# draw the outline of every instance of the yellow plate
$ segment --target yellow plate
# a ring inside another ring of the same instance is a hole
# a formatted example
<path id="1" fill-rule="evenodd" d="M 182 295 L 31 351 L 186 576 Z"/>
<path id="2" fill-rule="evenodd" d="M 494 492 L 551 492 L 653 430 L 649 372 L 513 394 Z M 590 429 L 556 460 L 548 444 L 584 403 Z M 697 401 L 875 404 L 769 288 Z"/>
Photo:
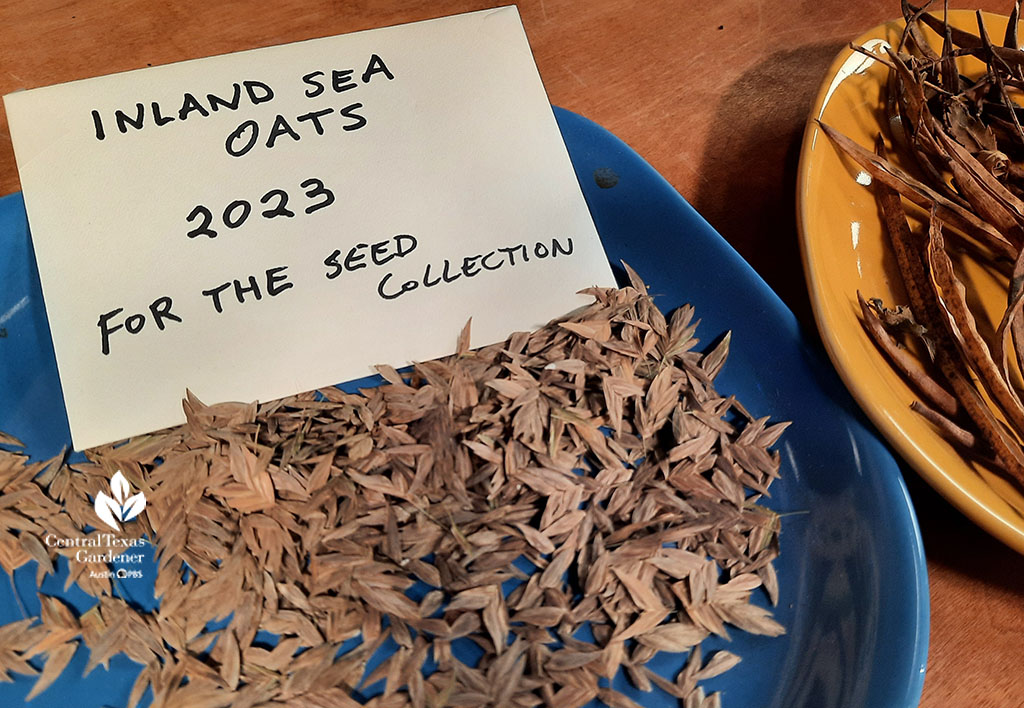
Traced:
<path id="1" fill-rule="evenodd" d="M 908 407 L 917 397 L 882 356 L 862 328 L 856 295 L 859 290 L 866 298 L 879 297 L 889 306 L 907 303 L 880 218 L 870 179 L 849 159 L 842 157 L 814 121 L 819 119 L 864 146 L 872 149 L 876 133 L 886 135 L 885 86 L 888 68 L 848 48 L 834 60 L 813 107 L 804 137 L 799 171 L 797 208 L 804 266 L 817 324 L 831 359 L 856 400 L 893 447 L 929 483 L 972 520 L 1017 551 L 1024 553 L 1024 495 L 1005 479 L 964 459 L 924 420 Z M 959 266 L 970 290 L 976 293 L 989 320 L 979 324 L 995 329 L 1006 303 L 1006 282 L 963 259 Z M 903 28 L 902 20 L 877 27 L 860 36 L 853 44 L 882 52 L 882 42 L 896 47 Z M 1001 41 L 1008 18 L 985 13 L 985 24 L 993 41 Z M 950 24 L 978 33 L 973 11 L 950 11 Z M 941 44 L 929 31 L 937 49 Z"/>

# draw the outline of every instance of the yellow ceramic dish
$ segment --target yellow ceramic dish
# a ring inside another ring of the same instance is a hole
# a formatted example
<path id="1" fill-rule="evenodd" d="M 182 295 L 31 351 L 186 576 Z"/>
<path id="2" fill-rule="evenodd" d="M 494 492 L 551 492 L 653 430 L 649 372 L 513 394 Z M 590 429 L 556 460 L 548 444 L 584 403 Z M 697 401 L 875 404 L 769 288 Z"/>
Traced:
<path id="1" fill-rule="evenodd" d="M 858 290 L 867 298 L 878 297 L 890 306 L 907 302 L 896 272 L 869 178 L 855 163 L 840 155 L 815 122 L 817 118 L 869 149 L 879 131 L 887 136 L 885 94 L 888 68 L 848 48 L 835 59 L 820 90 L 804 135 L 798 181 L 798 218 L 805 271 L 817 324 L 831 359 L 854 397 L 889 442 L 933 487 L 980 526 L 1024 554 L 1024 496 L 1015 486 L 983 467 L 967 461 L 937 433 L 933 427 L 908 407 L 917 397 L 874 346 L 861 325 L 857 295 Z M 1006 281 L 961 258 L 962 273 L 969 289 L 976 293 L 994 330 L 1006 304 Z M 853 42 L 884 55 L 884 45 L 897 46 L 904 22 L 897 21 L 874 28 Z M 976 33 L 977 25 L 973 11 L 950 11 L 950 23 Z M 985 13 L 986 26 L 992 38 L 1003 38 L 1007 18 Z"/>

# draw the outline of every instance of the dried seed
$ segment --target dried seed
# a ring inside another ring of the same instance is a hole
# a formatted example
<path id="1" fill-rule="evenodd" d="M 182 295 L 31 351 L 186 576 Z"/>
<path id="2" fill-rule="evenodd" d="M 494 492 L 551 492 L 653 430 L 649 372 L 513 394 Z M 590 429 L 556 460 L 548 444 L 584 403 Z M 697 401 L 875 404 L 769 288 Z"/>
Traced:
<path id="1" fill-rule="evenodd" d="M 615 707 L 635 704 L 597 681 L 624 670 L 643 691 L 658 685 L 688 700 L 698 679 L 729 667 L 725 652 L 678 684 L 650 675 L 645 664 L 660 651 L 684 651 L 712 631 L 725 634 L 722 616 L 761 632 L 777 631 L 764 610 L 744 611 L 753 587 L 763 582 L 774 602 L 778 591 L 771 565 L 778 532 L 743 487 L 763 493 L 778 475 L 778 456 L 768 452 L 786 426 L 755 419 L 732 398 L 720 396 L 711 385 L 727 354 L 729 336 L 703 357 L 695 351 L 693 308 L 684 307 L 666 319 L 654 306 L 637 274 L 627 268 L 633 287 L 617 290 L 591 289 L 595 303 L 535 333 L 520 333 L 501 344 L 469 352 L 467 323 L 455 357 L 419 364 L 406 374 L 380 366 L 387 385 L 352 395 L 328 388 L 264 404 L 205 404 L 186 392 L 186 426 L 96 449 L 72 473 L 61 460 L 26 466 L 22 454 L 0 449 L 0 561 L 11 570 L 34 558 L 49 573 L 41 534 L 80 535 L 92 520 L 91 494 L 119 469 L 147 496 L 147 509 L 130 532 L 153 538 L 159 569 L 154 585 L 163 602 L 155 612 L 143 614 L 110 594 L 110 586 L 89 580 L 86 565 L 71 561 L 72 577 L 101 603 L 80 618 L 55 598 L 42 597 L 43 623 L 0 626 L 0 671 L 32 672 L 28 657 L 48 654 L 36 693 L 56 678 L 82 636 L 91 652 L 88 670 L 121 652 L 144 665 L 130 693 L 134 705 L 150 687 L 155 705 L 356 705 L 350 687 L 383 680 L 383 692 L 367 706 L 583 705 L 597 697 Z M 473 640 L 483 655 L 473 668 L 454 658 L 451 641 Z M 400 648 L 368 675 L 370 657 L 390 639 Z M 276 646 L 253 645 L 260 629 L 280 636 Z M 340 643 L 361 634 L 363 643 L 338 657 Z M 418 581 L 431 587 L 418 602 L 406 594 Z M 207 633 L 208 622 L 231 615 L 228 627 Z M 525 581 L 506 599 L 501 586 L 512 579 Z M 438 670 L 427 678 L 421 672 L 430 653 Z M 595 641 L 573 638 L 586 622 Z M 529 574 L 513 564 L 521 558 L 537 567 Z"/>

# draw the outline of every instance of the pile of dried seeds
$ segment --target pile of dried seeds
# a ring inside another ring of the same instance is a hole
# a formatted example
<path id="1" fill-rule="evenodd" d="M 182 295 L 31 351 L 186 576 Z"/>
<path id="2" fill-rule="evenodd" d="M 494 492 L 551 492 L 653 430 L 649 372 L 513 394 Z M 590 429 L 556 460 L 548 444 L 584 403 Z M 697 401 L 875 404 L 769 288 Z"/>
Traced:
<path id="1" fill-rule="evenodd" d="M 666 321 L 633 273 L 633 287 L 589 290 L 595 303 L 544 328 L 471 353 L 465 330 L 457 356 L 418 365 L 407 375 L 382 367 L 386 385 L 351 395 L 332 388 L 260 405 L 205 405 L 189 395 L 186 426 L 89 451 L 90 464 L 28 463 L 18 454 L 0 450 L 0 563 L 9 572 L 35 559 L 40 579 L 52 570 L 57 554 L 66 555 L 72 580 L 100 602 L 79 617 L 58 598 L 41 596 L 42 616 L 0 627 L 0 675 L 37 672 L 27 660 L 46 657 L 33 696 L 58 678 L 81 641 L 91 650 L 88 671 L 122 652 L 143 666 L 132 692 L 131 706 L 152 686 L 155 706 L 358 706 L 364 694 L 369 706 L 581 706 L 596 698 L 613 707 L 637 705 L 599 679 L 624 671 L 638 689 L 667 691 L 688 708 L 719 706 L 720 694 L 705 695 L 698 682 L 731 668 L 740 658 L 722 650 L 703 663 L 699 644 L 708 634 L 727 635 L 726 624 L 769 636 L 784 632 L 768 611 L 748 601 L 759 585 L 777 602 L 778 516 L 756 503 L 778 473 L 778 454 L 769 450 L 786 426 L 752 418 L 735 399 L 718 395 L 711 383 L 726 358 L 728 337 L 704 356 L 695 350 L 693 308 L 681 307 Z M 120 469 L 149 505 L 120 535 L 153 538 L 160 565 L 154 588 L 161 605 L 147 614 L 113 594 L 109 579 L 90 577 L 91 564 L 74 560 L 74 550 L 44 546 L 45 535 L 98 537 L 91 499 Z M 660 651 L 691 653 L 675 680 L 664 679 L 646 665 Z M 389 637 L 399 648 L 367 676 L 368 661 Z M 460 659 L 459 642 L 470 642 L 481 658 L 471 665 Z M 259 629 L 279 635 L 276 647 L 253 642 Z"/>

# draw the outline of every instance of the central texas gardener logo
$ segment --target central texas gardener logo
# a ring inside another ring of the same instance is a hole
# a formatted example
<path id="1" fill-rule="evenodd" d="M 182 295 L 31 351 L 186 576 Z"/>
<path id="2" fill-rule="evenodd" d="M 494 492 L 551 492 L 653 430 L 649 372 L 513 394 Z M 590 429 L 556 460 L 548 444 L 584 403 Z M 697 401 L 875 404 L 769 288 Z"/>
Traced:
<path id="1" fill-rule="evenodd" d="M 110 481 L 111 497 L 101 491 L 97 493 L 94 503 L 94 508 L 100 520 L 110 527 L 117 531 L 122 530 L 118 522 L 124 522 L 129 521 L 137 516 L 145 509 L 146 501 L 143 492 L 130 496 L 131 488 L 129 483 L 120 471 L 117 471 Z"/>

